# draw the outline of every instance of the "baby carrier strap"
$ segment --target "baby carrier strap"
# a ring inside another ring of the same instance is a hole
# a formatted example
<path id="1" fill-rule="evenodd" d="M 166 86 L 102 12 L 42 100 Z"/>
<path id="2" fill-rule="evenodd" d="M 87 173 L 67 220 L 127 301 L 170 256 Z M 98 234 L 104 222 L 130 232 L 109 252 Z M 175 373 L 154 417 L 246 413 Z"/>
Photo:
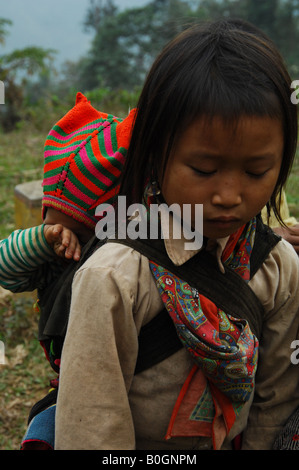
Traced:
<path id="1" fill-rule="evenodd" d="M 273 230 L 263 223 L 261 216 L 259 215 L 256 219 L 256 230 L 255 241 L 250 261 L 250 278 L 252 279 L 255 274 L 264 262 L 270 252 L 281 239 L 281 237 L 274 233 Z"/>
<path id="2" fill-rule="evenodd" d="M 173 322 L 165 307 L 155 317 L 141 328 L 138 340 L 139 344 L 138 355 L 135 370 L 135 375 L 159 363 L 179 350 L 183 348 L 183 345 L 178 336 Z"/>

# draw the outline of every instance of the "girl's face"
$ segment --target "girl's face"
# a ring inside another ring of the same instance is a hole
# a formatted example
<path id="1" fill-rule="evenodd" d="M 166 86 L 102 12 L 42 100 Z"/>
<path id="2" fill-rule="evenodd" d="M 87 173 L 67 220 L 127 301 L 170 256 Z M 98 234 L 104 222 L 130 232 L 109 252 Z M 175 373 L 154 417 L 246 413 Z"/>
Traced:
<path id="1" fill-rule="evenodd" d="M 194 229 L 194 204 L 203 204 L 203 235 L 213 239 L 227 237 L 261 211 L 271 197 L 279 175 L 283 155 L 284 141 L 282 125 L 279 120 L 268 117 L 251 117 L 245 116 L 240 118 L 236 125 L 229 126 L 225 124 L 221 118 L 216 117 L 211 120 L 200 118 L 194 121 L 180 137 L 169 158 L 161 186 L 162 194 L 168 205 L 175 203 L 181 205 L 189 203 L 192 207 L 192 221 Z"/>

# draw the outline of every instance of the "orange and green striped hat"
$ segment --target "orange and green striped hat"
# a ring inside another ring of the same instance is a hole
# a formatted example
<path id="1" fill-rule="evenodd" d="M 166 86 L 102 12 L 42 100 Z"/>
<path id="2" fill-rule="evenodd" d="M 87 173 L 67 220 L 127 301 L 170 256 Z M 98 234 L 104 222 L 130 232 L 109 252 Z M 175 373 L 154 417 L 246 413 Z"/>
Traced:
<path id="1" fill-rule="evenodd" d="M 64 213 L 83 223 L 88 227 L 93 229 L 98 219 L 95 216 L 95 210 L 98 205 L 104 203 L 111 204 L 119 189 L 119 181 L 125 160 L 136 113 L 134 108 L 125 119 L 118 118 L 112 115 L 97 111 L 82 93 L 77 93 L 75 106 L 60 120 L 56 123 L 47 136 L 44 149 L 44 169 L 42 211 L 43 219 L 47 207 L 51 207 Z"/>

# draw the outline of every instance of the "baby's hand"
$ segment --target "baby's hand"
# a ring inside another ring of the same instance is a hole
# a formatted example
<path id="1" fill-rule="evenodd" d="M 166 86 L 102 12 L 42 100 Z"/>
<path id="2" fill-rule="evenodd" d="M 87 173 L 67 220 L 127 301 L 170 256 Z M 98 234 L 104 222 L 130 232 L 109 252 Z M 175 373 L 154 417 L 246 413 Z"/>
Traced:
<path id="1" fill-rule="evenodd" d="M 56 255 L 63 258 L 72 259 L 79 261 L 81 254 L 81 247 L 79 241 L 77 237 L 73 232 L 62 225 L 58 224 L 53 225 L 46 224 L 44 227 L 44 235 L 48 244 L 52 247 Z"/>

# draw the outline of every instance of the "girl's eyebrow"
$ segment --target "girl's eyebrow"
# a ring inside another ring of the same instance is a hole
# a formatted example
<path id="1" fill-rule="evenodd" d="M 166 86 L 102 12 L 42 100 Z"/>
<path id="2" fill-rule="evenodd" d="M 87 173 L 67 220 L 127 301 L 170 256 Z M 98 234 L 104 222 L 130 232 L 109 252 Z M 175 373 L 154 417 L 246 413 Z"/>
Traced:
<path id="1" fill-rule="evenodd" d="M 195 149 L 188 152 L 188 156 L 196 158 L 197 157 L 204 159 L 216 159 L 226 157 L 226 155 L 221 153 L 207 151 L 205 150 Z M 269 160 L 277 157 L 277 155 L 273 152 L 268 152 L 264 154 L 250 155 L 244 159 L 259 161 L 257 160 Z"/>
<path id="2" fill-rule="evenodd" d="M 262 161 L 267 160 L 272 160 L 274 158 L 278 158 L 279 156 L 274 153 L 270 152 L 267 153 L 259 155 L 253 155 L 248 157 L 248 160 Z"/>

